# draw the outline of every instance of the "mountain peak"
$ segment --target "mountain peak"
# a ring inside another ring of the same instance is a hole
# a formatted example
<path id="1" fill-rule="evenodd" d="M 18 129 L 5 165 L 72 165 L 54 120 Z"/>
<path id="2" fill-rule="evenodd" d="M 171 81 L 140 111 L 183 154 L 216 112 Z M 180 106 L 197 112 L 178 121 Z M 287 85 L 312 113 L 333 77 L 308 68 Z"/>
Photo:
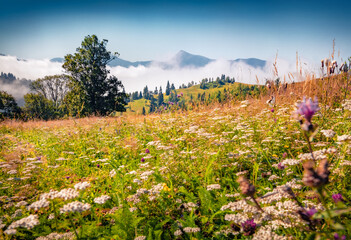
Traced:
<path id="1" fill-rule="evenodd" d="M 198 55 L 194 55 L 183 50 L 180 50 L 175 56 L 174 58 L 180 67 L 203 67 L 214 60 L 207 58 L 203 56 Z"/>

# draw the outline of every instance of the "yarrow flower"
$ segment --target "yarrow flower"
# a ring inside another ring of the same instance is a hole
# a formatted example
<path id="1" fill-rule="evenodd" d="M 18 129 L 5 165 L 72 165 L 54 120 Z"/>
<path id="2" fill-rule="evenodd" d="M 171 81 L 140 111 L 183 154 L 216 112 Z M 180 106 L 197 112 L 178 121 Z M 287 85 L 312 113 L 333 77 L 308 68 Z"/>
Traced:
<path id="1" fill-rule="evenodd" d="M 208 191 L 215 190 L 215 189 L 219 189 L 222 187 L 218 184 L 211 184 L 213 185 L 208 185 L 207 188 Z"/>
<path id="2" fill-rule="evenodd" d="M 254 223 L 254 219 L 250 219 L 241 224 L 243 229 L 244 235 L 246 236 L 253 235 L 256 229 L 256 223 Z"/>
<path id="3" fill-rule="evenodd" d="M 98 204 L 103 204 L 110 199 L 111 199 L 111 197 L 107 195 L 103 195 L 94 199 L 94 202 Z"/>
<path id="4" fill-rule="evenodd" d="M 89 187 L 90 187 L 90 183 L 88 182 L 83 182 L 75 184 L 74 188 L 77 190 L 84 190 Z"/>
<path id="5" fill-rule="evenodd" d="M 39 210 L 40 208 L 44 208 L 49 206 L 49 202 L 44 198 L 45 199 L 42 199 L 38 201 L 34 202 L 26 208 L 29 210 L 33 209 L 35 210 Z"/>
<path id="6" fill-rule="evenodd" d="M 19 227 L 24 227 L 22 228 L 30 229 L 35 228 L 33 227 L 37 225 L 40 223 L 37 215 L 28 215 L 30 216 L 21 219 L 10 224 L 10 225 L 7 229 L 8 233 L 7 234 L 12 234 L 10 233 L 15 231 L 11 231 L 9 230 L 14 230 Z M 6 233 L 6 231 L 4 232 Z"/>
<path id="7" fill-rule="evenodd" d="M 87 203 L 85 204 L 81 202 L 77 201 L 73 202 L 72 202 L 65 205 L 61 208 L 60 209 L 60 213 L 76 212 L 82 212 L 90 209 L 91 208 L 90 204 Z"/>
<path id="8" fill-rule="evenodd" d="M 115 176 L 116 174 L 116 170 L 114 169 L 110 171 L 109 175 L 111 178 Z"/>
<path id="9" fill-rule="evenodd" d="M 200 228 L 196 227 L 186 227 L 182 230 L 184 230 L 184 232 L 189 233 L 193 233 L 200 232 Z"/>

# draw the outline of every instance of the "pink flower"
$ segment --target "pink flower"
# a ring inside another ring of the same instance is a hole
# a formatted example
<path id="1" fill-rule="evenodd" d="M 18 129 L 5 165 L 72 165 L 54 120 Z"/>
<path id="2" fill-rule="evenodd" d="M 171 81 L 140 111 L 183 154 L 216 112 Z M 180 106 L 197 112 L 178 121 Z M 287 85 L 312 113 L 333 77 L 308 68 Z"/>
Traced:
<path id="1" fill-rule="evenodd" d="M 304 117 L 308 123 L 311 123 L 311 120 L 313 116 L 316 112 L 320 110 L 317 99 L 315 97 L 315 101 L 312 101 L 312 100 L 310 97 L 307 101 L 305 97 L 304 98 L 303 102 L 302 102 L 298 104 L 298 108 L 296 112 L 298 114 L 304 116 Z"/>
<path id="2" fill-rule="evenodd" d="M 241 224 L 243 229 L 244 235 L 246 236 L 253 235 L 256 229 L 256 223 L 254 223 L 254 219 L 250 219 Z"/>

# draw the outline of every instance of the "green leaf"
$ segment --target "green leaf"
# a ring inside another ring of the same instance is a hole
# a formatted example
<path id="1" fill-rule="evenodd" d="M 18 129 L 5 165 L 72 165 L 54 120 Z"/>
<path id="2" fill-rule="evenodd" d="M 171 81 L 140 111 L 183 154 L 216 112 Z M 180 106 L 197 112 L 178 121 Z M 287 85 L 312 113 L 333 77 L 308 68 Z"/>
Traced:
<path id="1" fill-rule="evenodd" d="M 331 218 L 339 216 L 343 214 L 349 213 L 351 212 L 351 208 L 344 208 L 340 209 L 337 209 L 329 210 L 330 216 Z M 326 211 L 322 211 L 324 212 L 318 212 L 313 215 L 313 219 L 321 219 L 328 218 L 328 212 Z"/>

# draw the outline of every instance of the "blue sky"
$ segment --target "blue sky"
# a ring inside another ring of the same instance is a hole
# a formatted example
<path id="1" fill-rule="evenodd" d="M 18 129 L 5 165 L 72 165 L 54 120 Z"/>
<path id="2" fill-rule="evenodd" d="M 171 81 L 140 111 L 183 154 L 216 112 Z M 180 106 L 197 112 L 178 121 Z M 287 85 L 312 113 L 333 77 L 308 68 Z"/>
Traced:
<path id="1" fill-rule="evenodd" d="M 279 56 L 294 62 L 296 51 L 305 58 L 316 62 L 330 54 L 332 50 L 332 42 L 335 37 L 336 44 L 336 57 L 339 50 L 343 59 L 351 55 L 351 38 L 349 10 L 351 6 L 350 1 L 251 1 L 191 0 L 183 1 L 140 0 L 136 1 L 88 0 L 75 1 L 59 0 L 33 1 L 23 0 L 0 0 L 0 53 L 16 56 L 22 58 L 45 58 L 62 57 L 66 54 L 74 52 L 86 35 L 95 34 L 101 39 L 109 39 L 108 50 L 119 52 L 121 58 L 133 61 L 140 60 L 157 60 L 168 57 L 182 49 L 189 52 L 213 58 L 231 59 L 253 57 L 264 59 L 272 59 L 278 51 Z"/>

